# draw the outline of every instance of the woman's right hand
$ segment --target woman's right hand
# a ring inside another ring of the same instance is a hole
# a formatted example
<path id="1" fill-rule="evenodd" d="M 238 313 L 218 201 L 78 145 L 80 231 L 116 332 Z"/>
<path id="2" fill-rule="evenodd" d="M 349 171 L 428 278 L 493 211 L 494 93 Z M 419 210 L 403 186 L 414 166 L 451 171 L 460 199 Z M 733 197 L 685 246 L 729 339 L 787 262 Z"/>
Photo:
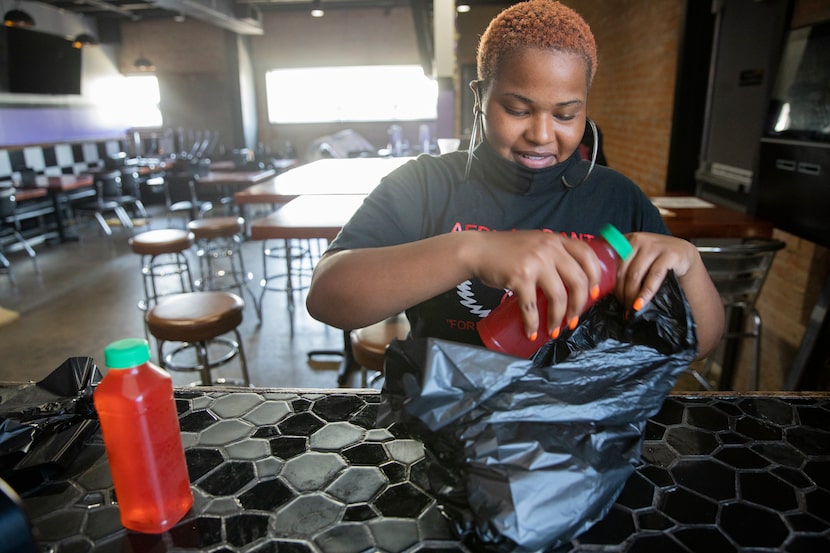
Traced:
<path id="1" fill-rule="evenodd" d="M 568 238 L 556 233 L 533 230 L 517 231 L 479 232 L 469 241 L 471 245 L 461 250 L 462 262 L 468 266 L 471 273 L 485 284 L 491 287 L 509 289 L 516 295 L 521 309 L 525 332 L 529 339 L 536 340 L 540 323 L 538 315 L 536 288 L 540 288 L 548 300 L 547 328 L 552 329 L 552 338 L 557 337 L 561 321 L 564 317 L 574 329 L 589 297 L 594 297 L 598 294 L 601 275 L 601 268 L 596 254 L 586 241 Z"/>

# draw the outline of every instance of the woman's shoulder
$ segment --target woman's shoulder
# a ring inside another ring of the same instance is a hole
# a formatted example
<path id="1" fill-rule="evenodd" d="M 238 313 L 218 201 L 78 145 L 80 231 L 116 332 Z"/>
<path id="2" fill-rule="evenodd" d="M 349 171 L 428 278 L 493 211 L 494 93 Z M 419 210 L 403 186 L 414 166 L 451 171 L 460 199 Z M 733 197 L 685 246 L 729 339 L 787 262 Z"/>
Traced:
<path id="1" fill-rule="evenodd" d="M 450 184 L 462 181 L 466 164 L 467 154 L 464 150 L 448 154 L 440 155 L 422 154 L 404 164 L 390 173 L 386 178 L 393 180 L 414 180 L 428 185 L 441 184 Z"/>

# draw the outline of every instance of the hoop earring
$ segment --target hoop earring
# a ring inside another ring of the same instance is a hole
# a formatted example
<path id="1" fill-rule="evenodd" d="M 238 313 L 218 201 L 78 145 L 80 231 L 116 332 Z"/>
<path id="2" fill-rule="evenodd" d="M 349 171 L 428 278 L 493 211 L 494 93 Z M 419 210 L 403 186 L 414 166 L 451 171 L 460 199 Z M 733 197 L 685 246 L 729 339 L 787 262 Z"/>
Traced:
<path id="1" fill-rule="evenodd" d="M 482 125 L 481 121 L 482 113 L 479 109 L 475 109 L 473 124 L 471 131 L 470 141 L 464 175 L 465 177 L 465 181 L 469 179 L 474 152 L 475 147 L 479 139 L 480 127 Z"/>
<path id="2" fill-rule="evenodd" d="M 474 95 L 474 118 L 471 133 L 470 141 L 464 175 L 465 181 L 469 180 L 472 162 L 474 156 L 473 152 L 480 139 L 479 134 L 481 132 L 482 120 L 482 111 L 480 106 L 479 87 L 480 81 L 477 80 L 470 83 L 470 87 Z"/>
<path id="3" fill-rule="evenodd" d="M 579 187 L 585 182 L 592 172 L 596 164 L 596 160 L 599 148 L 599 140 L 597 127 L 593 120 L 589 118 L 586 118 L 587 122 L 591 129 L 593 137 L 593 146 L 589 169 L 576 185 L 569 184 L 564 174 L 561 178 L 563 184 L 566 188 L 573 189 Z"/>

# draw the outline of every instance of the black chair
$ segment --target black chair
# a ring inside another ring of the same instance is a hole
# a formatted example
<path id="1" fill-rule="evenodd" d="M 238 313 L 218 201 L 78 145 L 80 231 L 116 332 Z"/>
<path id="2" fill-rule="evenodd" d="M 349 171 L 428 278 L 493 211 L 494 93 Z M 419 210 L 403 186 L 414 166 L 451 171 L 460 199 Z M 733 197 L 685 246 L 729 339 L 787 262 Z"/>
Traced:
<path id="1" fill-rule="evenodd" d="M 165 190 L 165 199 L 168 215 L 185 214 L 187 219 L 182 226 L 186 226 L 190 220 L 198 219 L 213 208 L 212 202 L 200 201 L 196 193 L 195 175 L 185 172 L 167 173 L 164 180 Z"/>
<path id="2" fill-rule="evenodd" d="M 15 244 L 25 250 L 32 260 L 35 268 L 36 272 L 40 272 L 36 257 L 36 253 L 20 232 L 20 224 L 16 214 L 17 203 L 14 190 L 12 187 L 0 189 L 0 264 L 8 273 L 10 279 L 14 284 L 15 280 L 11 270 L 11 263 L 5 255 L 8 245 Z"/>
<path id="3" fill-rule="evenodd" d="M 121 196 L 110 198 L 120 202 L 125 208 L 130 207 L 134 216 L 143 218 L 147 218 L 147 213 L 142 199 L 140 190 L 142 179 L 137 170 L 133 168 L 123 168 L 120 170 L 121 178 Z"/>
<path id="4" fill-rule="evenodd" d="M 115 170 L 97 175 L 94 182 L 95 196 L 89 200 L 72 204 L 73 211 L 91 212 L 103 231 L 108 236 L 112 235 L 112 231 L 104 215 L 111 213 L 115 215 L 123 227 L 132 231 L 134 227 L 133 223 L 122 202 L 125 198 L 122 189 L 121 171 Z"/>

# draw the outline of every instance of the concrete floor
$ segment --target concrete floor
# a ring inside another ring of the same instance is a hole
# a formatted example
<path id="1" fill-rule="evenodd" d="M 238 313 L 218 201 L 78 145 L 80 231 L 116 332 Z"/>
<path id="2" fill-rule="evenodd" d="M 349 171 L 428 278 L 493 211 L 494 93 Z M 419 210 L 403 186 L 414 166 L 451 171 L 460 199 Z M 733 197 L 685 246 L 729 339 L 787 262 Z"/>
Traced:
<path id="1" fill-rule="evenodd" d="M 71 356 L 91 356 L 99 367 L 103 367 L 103 348 L 111 342 L 124 337 L 144 337 L 143 315 L 136 305 L 144 293 L 139 268 L 140 259 L 128 245 L 129 233 L 115 227 L 112 237 L 104 235 L 94 221 L 81 221 L 76 225 L 79 241 L 51 245 L 43 244 L 36 247 L 39 274 L 25 252 L 8 253 L 16 283 L 12 283 L 6 274 L 0 274 L 0 307 L 19 312 L 19 319 L 0 328 L 0 382 L 38 381 Z M 241 328 L 252 384 L 266 387 L 337 388 L 337 359 L 309 362 L 307 352 L 313 349 L 342 349 L 343 337 L 341 332 L 312 319 L 305 313 L 303 293 L 295 293 L 294 331 L 292 336 L 286 293 L 268 292 L 263 301 L 263 322 L 259 324 L 255 308 L 248 294 Z M 242 246 L 246 269 L 255 274 L 249 286 L 259 295 L 259 283 L 262 273 L 261 242 L 247 242 Z M 218 377 L 235 378 L 239 376 L 238 364 L 233 362 L 215 372 Z M 161 228 L 171 225 L 166 217 L 154 217 L 136 232 L 151 228 Z M 199 379 L 192 373 L 173 373 L 174 384 L 185 385 Z M 195 268 L 195 256 L 190 257 Z"/>

